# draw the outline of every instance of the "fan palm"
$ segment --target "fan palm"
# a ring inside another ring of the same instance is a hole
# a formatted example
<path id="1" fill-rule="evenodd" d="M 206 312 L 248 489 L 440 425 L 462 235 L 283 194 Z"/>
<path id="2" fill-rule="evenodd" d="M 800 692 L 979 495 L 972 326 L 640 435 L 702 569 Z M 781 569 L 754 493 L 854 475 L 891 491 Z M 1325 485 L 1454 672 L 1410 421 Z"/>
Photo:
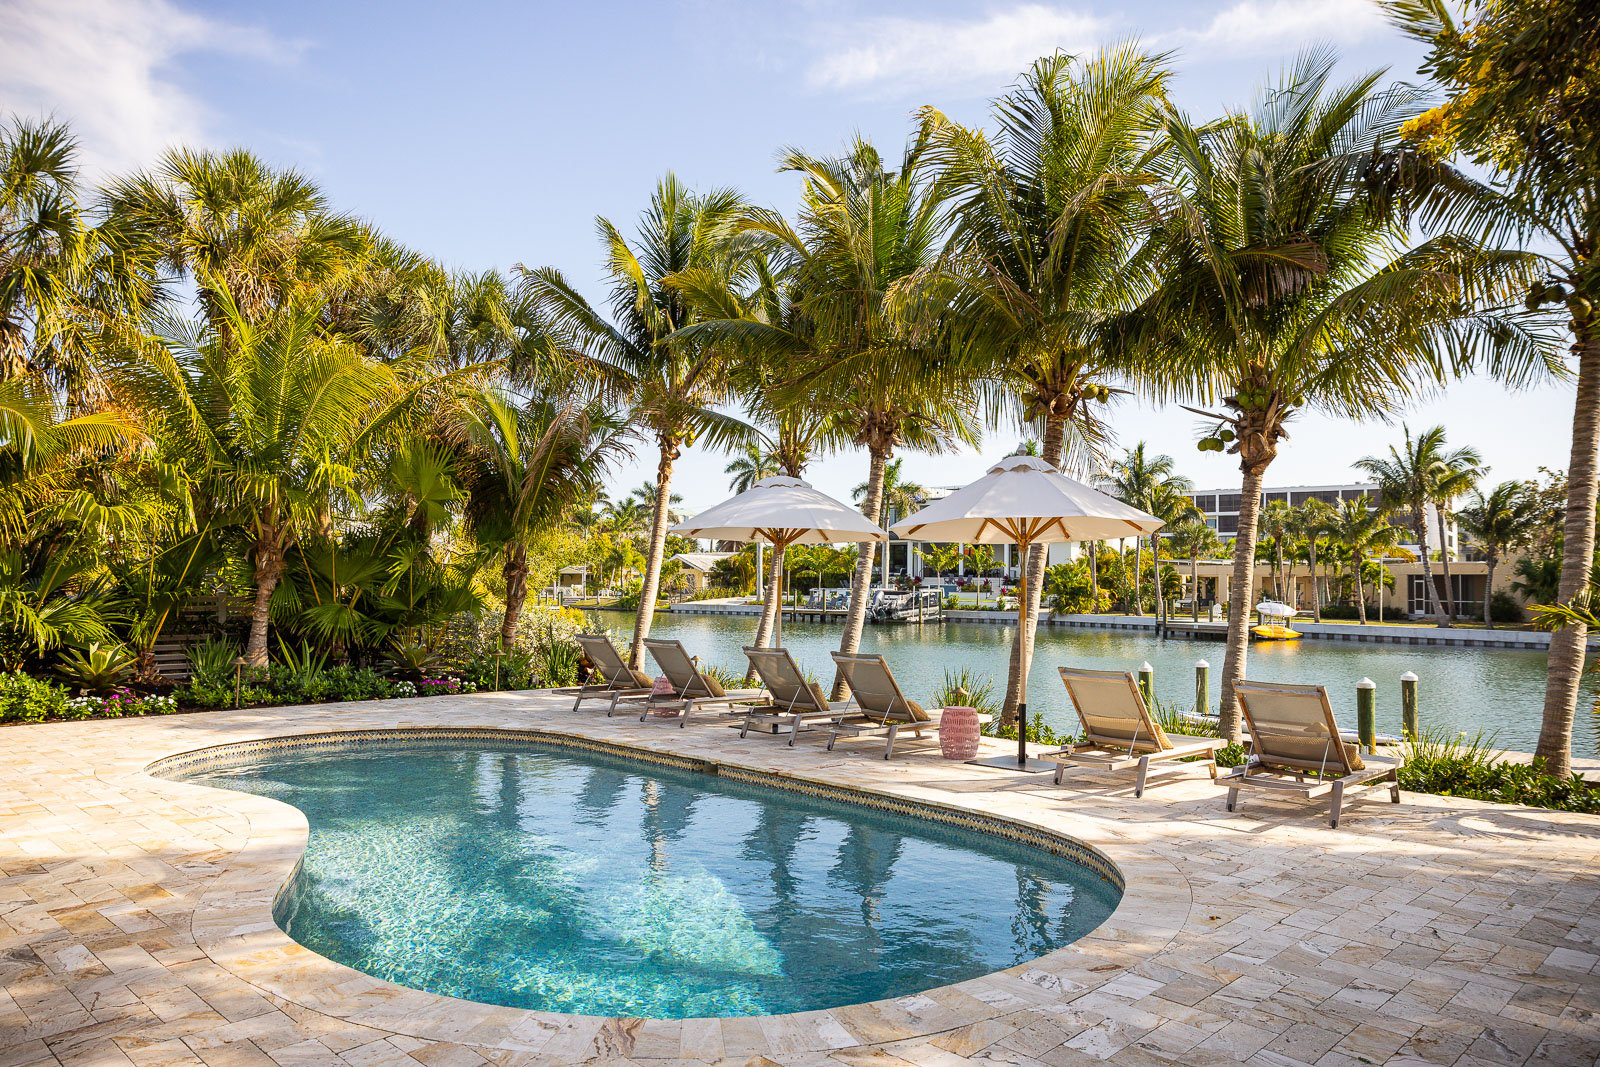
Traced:
<path id="1" fill-rule="evenodd" d="M 1445 428 L 1437 425 L 1414 436 L 1408 427 L 1403 427 L 1404 441 L 1400 448 L 1390 445 L 1388 457 L 1364 457 L 1353 465 L 1377 482 L 1379 498 L 1386 508 L 1406 511 L 1420 551 L 1429 607 L 1441 628 L 1451 625 L 1433 580 L 1429 534 L 1426 510 L 1437 496 L 1439 484 L 1468 459 L 1475 460 L 1476 454 L 1469 451 L 1463 456 L 1445 449 Z"/>
<path id="2" fill-rule="evenodd" d="M 682 448 L 698 440 L 718 448 L 742 442 L 750 430 L 744 423 L 713 409 L 728 394 L 728 349 L 707 339 L 689 340 L 675 336 L 698 317 L 694 304 L 670 280 L 687 271 L 703 270 L 719 278 L 731 278 L 739 266 L 723 237 L 744 206 L 739 194 L 726 188 L 695 195 L 670 174 L 660 181 L 640 222 L 637 241 L 632 246 L 610 220 L 596 220 L 612 283 L 610 320 L 601 314 L 554 268 L 519 269 L 521 291 L 557 345 L 579 354 L 626 404 L 633 420 L 653 437 L 658 452 L 653 520 L 629 663 L 635 668 L 643 667 L 644 645 L 653 618 L 669 524 L 671 481 Z"/>
<path id="3" fill-rule="evenodd" d="M 322 302 L 303 297 L 247 317 L 226 285 L 209 278 L 202 283 L 218 323 L 216 329 L 173 323 L 165 346 L 123 369 L 117 380 L 158 425 L 161 438 L 174 455 L 182 456 L 212 522 L 240 527 L 249 546 L 254 599 L 245 657 L 252 665 L 266 665 L 270 599 L 283 574 L 285 554 L 304 530 L 324 527 L 332 497 L 351 490 L 357 480 L 355 461 L 367 436 L 385 422 L 384 413 L 403 398 L 395 371 L 362 356 L 354 346 L 324 334 L 317 326 L 327 310 Z"/>
<path id="4" fill-rule="evenodd" d="M 957 213 L 945 254 L 905 285 L 897 301 L 912 322 L 945 324 L 948 343 L 994 361 L 1000 385 L 1019 400 L 1025 423 L 1042 427 L 1041 459 L 1057 467 L 1085 459 L 1102 445 L 1106 434 L 1096 407 L 1110 398 L 1118 370 L 1116 355 L 1101 342 L 1105 320 L 1135 296 L 1129 286 L 1144 275 L 1130 264 L 1131 251 L 1150 218 L 1147 188 L 1156 175 L 1152 165 L 1167 77 L 1162 61 L 1125 44 L 1083 61 L 1058 53 L 1034 62 L 1014 89 L 993 103 L 993 134 L 959 125 L 931 108 L 921 112 L 930 152 Z M 1023 641 L 1031 651 L 1034 633 L 1018 631 L 1013 640 L 1003 714 L 1010 721 L 1020 692 Z M 1043 592 L 1045 549 L 1036 545 L 1026 563 L 1024 595 L 1036 619 Z"/>
<path id="5" fill-rule="evenodd" d="M 466 512 L 469 527 L 482 544 L 498 546 L 503 558 L 502 571 L 505 583 L 505 607 L 501 629 L 502 648 L 512 648 L 527 595 L 528 543 L 536 533 L 560 519 L 584 494 L 597 489 L 610 465 L 630 446 L 633 433 L 625 421 L 606 408 L 592 402 L 519 397 L 488 388 L 463 399 L 456 433 L 462 452 L 461 476 L 468 493 Z"/>
<path id="6" fill-rule="evenodd" d="M 1220 710 L 1223 735 L 1236 741 L 1241 723 L 1234 687 L 1243 678 L 1262 484 L 1293 417 L 1307 408 L 1355 418 L 1388 412 L 1441 377 L 1477 361 L 1514 382 L 1542 374 L 1554 364 L 1547 348 L 1494 312 L 1532 267 L 1526 254 L 1483 251 L 1460 237 L 1439 238 L 1395 254 L 1407 239 L 1406 210 L 1425 192 L 1441 195 L 1449 175 L 1400 143 L 1399 126 L 1420 110 L 1421 92 L 1403 87 L 1376 92 L 1377 73 L 1338 88 L 1330 84 L 1335 58 L 1325 51 L 1303 55 L 1278 88 L 1263 95 L 1253 109 L 1200 127 L 1175 112 L 1166 123 L 1173 181 L 1161 194 L 1162 222 L 1153 235 L 1151 256 L 1159 265 L 1158 289 L 1127 318 L 1125 335 L 1142 364 L 1143 377 L 1157 397 L 1221 398 L 1220 410 L 1195 410 L 1213 425 L 1200 447 L 1239 456 L 1242 480 Z"/>
<path id="7" fill-rule="evenodd" d="M 1484 618 L 1487 629 L 1495 628 L 1491 607 L 1496 568 L 1503 557 L 1528 543 L 1541 518 L 1527 483 L 1513 481 L 1499 483 L 1486 494 L 1479 490 L 1474 491 L 1473 501 L 1458 513 L 1461 525 L 1483 553 L 1487 564 L 1484 603 Z"/>
<path id="8" fill-rule="evenodd" d="M 1343 499 L 1328 524 L 1328 531 L 1332 539 L 1345 550 L 1354 578 L 1359 621 L 1364 626 L 1367 621 L 1363 577 L 1366 562 L 1373 552 L 1383 553 L 1397 546 L 1399 533 L 1385 508 L 1376 506 L 1364 495 L 1353 499 Z"/>

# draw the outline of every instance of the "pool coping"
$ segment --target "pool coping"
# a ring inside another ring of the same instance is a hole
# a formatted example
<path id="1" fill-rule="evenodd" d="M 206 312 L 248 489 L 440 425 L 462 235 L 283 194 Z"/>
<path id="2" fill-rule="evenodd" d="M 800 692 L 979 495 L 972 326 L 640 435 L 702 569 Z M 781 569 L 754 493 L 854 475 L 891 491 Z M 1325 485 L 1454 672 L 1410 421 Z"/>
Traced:
<path id="1" fill-rule="evenodd" d="M 893 787 L 851 785 L 746 764 L 547 729 L 454 725 L 281 732 L 216 745 L 177 749 L 148 762 L 128 776 L 154 792 L 205 790 L 207 798 L 247 818 L 250 834 L 199 900 L 191 918 L 195 943 L 212 961 L 259 989 L 328 1016 L 414 1038 L 552 1055 L 606 1047 L 633 1048 L 642 1032 L 676 1027 L 685 1040 L 697 1026 L 754 1026 L 792 1053 L 827 1052 L 858 1045 L 935 1036 L 1090 991 L 1161 952 L 1182 930 L 1194 899 L 1187 878 L 1170 860 L 1113 836 L 1088 819 L 1067 830 Z M 1123 896 L 1106 922 L 1070 945 L 1003 970 L 907 996 L 781 1015 L 662 1020 L 565 1014 L 483 1004 L 395 985 L 326 958 L 290 939 L 273 920 L 273 907 L 295 877 L 310 831 L 300 810 L 277 800 L 160 776 L 217 762 L 311 744 L 331 746 L 379 738 L 385 740 L 516 740 L 673 766 L 906 815 L 933 815 L 937 821 L 1029 844 L 1081 862 L 1121 885 Z"/>

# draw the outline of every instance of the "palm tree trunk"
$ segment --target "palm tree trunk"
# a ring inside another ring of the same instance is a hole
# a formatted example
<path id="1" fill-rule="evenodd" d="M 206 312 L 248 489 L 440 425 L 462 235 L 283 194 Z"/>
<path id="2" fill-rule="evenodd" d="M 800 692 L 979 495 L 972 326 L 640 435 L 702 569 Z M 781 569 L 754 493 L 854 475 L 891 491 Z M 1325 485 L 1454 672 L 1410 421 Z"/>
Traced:
<path id="1" fill-rule="evenodd" d="M 1002 711 L 1002 725 L 1011 725 L 1015 722 L 1017 704 L 1020 698 L 1022 681 L 1023 641 L 1027 642 L 1027 662 L 1032 662 L 1036 629 L 1032 627 L 1026 635 L 1019 625 L 1013 640 L 1009 660 L 1007 685 Z M 1040 612 L 1047 559 L 1047 545 L 1031 546 L 1027 563 L 1025 588 L 1020 593 L 1027 598 L 1030 619 L 1037 620 Z M 1046 423 L 1041 450 L 1041 459 L 1050 465 L 1059 467 L 1064 450 L 1065 434 L 1065 419 L 1050 418 Z"/>
<path id="2" fill-rule="evenodd" d="M 1138 616 L 1142 616 L 1142 538 L 1135 536 L 1135 557 L 1132 614 Z"/>
<path id="3" fill-rule="evenodd" d="M 1433 577 L 1428 539 L 1428 530 L 1424 511 L 1420 507 L 1415 510 L 1415 529 L 1418 535 L 1426 588 L 1427 602 L 1438 626 L 1448 628 L 1451 624 L 1442 609 Z"/>
<path id="4" fill-rule="evenodd" d="M 1600 443 L 1600 321 L 1591 313 L 1574 317 L 1579 370 L 1568 477 L 1568 486 L 1563 533 L 1563 559 L 1558 601 L 1565 604 L 1588 586 L 1593 565 L 1597 487 L 1596 453 Z M 1549 649 L 1547 682 L 1540 735 L 1535 754 L 1550 773 L 1565 776 L 1571 772 L 1571 739 L 1586 651 L 1587 626 L 1577 621 L 1552 632 Z"/>
<path id="5" fill-rule="evenodd" d="M 1197 624 L 1199 620 L 1198 609 L 1198 554 L 1191 555 L 1191 594 L 1192 620 Z"/>
<path id="6" fill-rule="evenodd" d="M 1439 530 L 1444 599 L 1447 619 L 1453 619 L 1458 615 L 1451 583 L 1449 552 L 1446 536 L 1446 524 L 1445 509 L 1442 504 L 1436 506 L 1437 523 Z"/>
<path id="7" fill-rule="evenodd" d="M 874 553 L 874 543 L 864 542 L 859 545 L 860 551 L 852 581 L 851 598 L 839 649 L 840 653 L 850 655 L 858 650 L 867 610 Z M 872 447 L 869 451 L 870 457 L 869 475 L 863 506 L 863 514 L 874 523 L 878 523 L 882 504 L 884 473 L 889 456 L 887 448 Z M 849 688 L 841 672 L 836 672 L 830 700 L 845 700 L 849 694 Z"/>
<path id="8" fill-rule="evenodd" d="M 763 610 L 754 643 L 755 647 L 762 648 L 767 647 L 768 640 L 774 634 L 776 617 L 781 608 L 781 592 L 779 582 L 783 553 L 775 544 L 769 554 Z"/>
<path id="9" fill-rule="evenodd" d="M 1317 564 L 1315 535 L 1308 540 L 1309 571 L 1310 570 L 1314 623 L 1321 624 L 1321 595 L 1319 587 L 1318 564 Z"/>
<path id="10" fill-rule="evenodd" d="M 501 630 L 501 650 L 509 650 L 514 647 L 519 621 L 526 602 L 528 569 L 526 544 L 521 542 L 515 542 L 506 546 L 503 570 L 506 591 L 505 608 Z"/>
<path id="11" fill-rule="evenodd" d="M 1367 625 L 1364 597 L 1364 585 L 1362 577 L 1362 570 L 1365 558 L 1358 556 L 1355 562 L 1354 574 L 1356 586 L 1359 625 Z M 1380 573 L 1379 582 L 1379 595 L 1381 596 L 1381 587 L 1382 579 Z"/>
<path id="12" fill-rule="evenodd" d="M 669 436 L 658 435 L 660 451 L 657 474 L 657 488 L 651 537 L 630 654 L 629 663 L 633 669 L 642 670 L 644 665 L 644 641 L 648 636 L 653 617 L 668 530 L 673 466 L 678 454 L 677 442 Z"/>
<path id="13" fill-rule="evenodd" d="M 1155 604 L 1155 614 L 1158 622 L 1164 621 L 1165 609 L 1163 591 L 1161 585 L 1159 546 L 1160 533 L 1158 532 L 1150 535 L 1152 549 L 1153 581 Z"/>
<path id="14" fill-rule="evenodd" d="M 1491 598 L 1493 586 L 1493 580 L 1497 562 L 1496 554 L 1491 552 L 1486 555 L 1487 564 L 1483 614 L 1486 629 L 1491 630 L 1495 629 L 1491 607 Z"/>
<path id="15" fill-rule="evenodd" d="M 1253 576 L 1257 539 L 1257 527 L 1261 505 L 1260 497 L 1266 465 L 1244 467 L 1229 599 L 1227 641 L 1222 675 L 1219 711 L 1220 735 L 1230 743 L 1238 743 L 1241 736 L 1241 719 L 1235 688 L 1244 678 L 1249 636 L 1248 617 L 1253 598 Z"/>
<path id="16" fill-rule="evenodd" d="M 267 638 L 270 614 L 270 600 L 281 579 L 283 568 L 283 552 L 280 546 L 280 538 L 275 534 L 258 538 L 254 550 L 254 572 L 255 598 L 252 611 L 249 635 L 244 655 L 247 664 L 253 667 L 265 667 L 268 663 Z"/>

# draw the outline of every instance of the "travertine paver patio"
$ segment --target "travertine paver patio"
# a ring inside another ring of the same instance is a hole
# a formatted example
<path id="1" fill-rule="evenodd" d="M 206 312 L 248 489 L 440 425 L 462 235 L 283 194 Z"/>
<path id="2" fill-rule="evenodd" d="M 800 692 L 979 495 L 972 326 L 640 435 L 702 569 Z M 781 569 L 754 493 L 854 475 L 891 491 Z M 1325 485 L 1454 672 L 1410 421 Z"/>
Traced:
<path id="1" fill-rule="evenodd" d="M 1218 790 L 1191 769 L 1162 777 L 1137 801 L 1127 779 L 1085 774 L 1055 788 L 1047 775 L 1019 775 L 938 760 L 936 743 L 909 743 L 887 763 L 865 742 L 826 752 L 816 734 L 792 748 L 708 723 L 687 728 L 577 712 L 544 695 L 496 695 L 19 727 L 0 732 L 0 1064 L 297 1065 L 626 1063 L 961 1064 L 969 1062 L 1167 1064 L 1591 1064 L 1600 1056 L 1600 819 L 1409 795 L 1399 808 L 1376 799 L 1351 805 L 1338 832 L 1305 806 L 1251 799 L 1239 814 L 1226 814 Z M 389 986 L 308 953 L 270 924 L 270 901 L 304 845 L 299 813 L 272 801 L 151 778 L 142 768 L 166 755 L 221 743 L 324 730 L 416 726 L 549 729 L 997 814 L 1068 833 L 1110 854 L 1129 879 L 1129 894 L 1107 925 L 1070 948 L 999 974 L 896 1001 L 767 1019 L 648 1021 L 561 1016 L 468 1004 Z"/>

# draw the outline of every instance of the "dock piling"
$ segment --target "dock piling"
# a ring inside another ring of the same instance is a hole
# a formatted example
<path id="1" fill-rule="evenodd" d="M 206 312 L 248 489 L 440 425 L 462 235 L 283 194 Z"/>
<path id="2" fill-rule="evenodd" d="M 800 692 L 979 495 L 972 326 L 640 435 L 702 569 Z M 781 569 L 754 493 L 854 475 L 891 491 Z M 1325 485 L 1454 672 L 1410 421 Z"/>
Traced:
<path id="1" fill-rule="evenodd" d="M 1364 677 L 1356 684 L 1358 731 L 1359 744 L 1370 754 L 1375 754 L 1376 740 L 1375 717 L 1375 684 L 1370 678 Z"/>

